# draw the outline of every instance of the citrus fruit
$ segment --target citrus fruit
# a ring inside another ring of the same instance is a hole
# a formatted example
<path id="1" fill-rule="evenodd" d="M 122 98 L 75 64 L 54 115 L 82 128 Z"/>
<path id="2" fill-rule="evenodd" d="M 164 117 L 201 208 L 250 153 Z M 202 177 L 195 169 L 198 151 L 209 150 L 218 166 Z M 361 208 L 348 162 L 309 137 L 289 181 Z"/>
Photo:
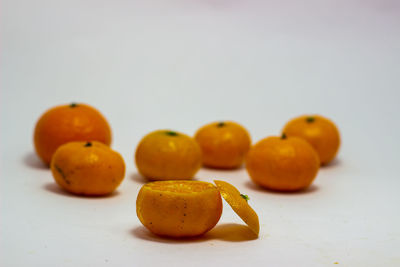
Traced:
<path id="1" fill-rule="evenodd" d="M 88 105 L 72 103 L 72 104 L 53 107 L 47 111 L 41 116 L 36 124 L 34 132 L 34 144 L 37 155 L 40 157 L 45 164 L 49 165 L 49 164 L 54 153 L 60 145 L 73 141 L 86 141 L 88 140 L 101 142 L 110 146 L 111 140 L 111 130 L 109 125 L 105 118 L 94 108 Z"/>
<path id="2" fill-rule="evenodd" d="M 142 224 L 153 233 L 158 235 L 172 237 L 191 237 L 201 235 L 213 228 L 219 220 L 222 212 L 222 202 L 220 194 L 218 190 L 213 184 L 199 181 L 158 181 L 145 184 L 140 190 L 137 197 L 136 206 L 137 215 Z"/>
<path id="3" fill-rule="evenodd" d="M 195 134 L 195 138 L 201 148 L 203 157 L 203 165 L 209 167 L 230 169 L 239 167 L 243 162 L 244 158 L 250 147 L 251 143 L 251 139 L 247 130 L 242 126 L 237 123 L 230 121 L 223 121 L 221 122 L 216 122 L 208 124 L 200 128 Z"/>
<path id="4" fill-rule="evenodd" d="M 139 143 L 135 154 L 135 160 L 139 173 L 151 180 L 170 180 L 191 179 L 199 169 L 201 166 L 201 151 L 194 139 L 182 133 L 169 130 L 157 130 L 146 135 Z"/>
<path id="5" fill-rule="evenodd" d="M 334 159 L 339 149 L 340 143 L 340 136 L 339 131 L 335 124 L 330 120 L 321 116 L 317 115 L 305 115 L 293 119 L 288 122 L 284 127 L 283 132 L 289 137 L 293 136 L 303 138 L 312 145 L 317 152 L 319 156 L 321 164 L 323 165 L 327 164 Z"/>
<path id="6" fill-rule="evenodd" d="M 195 181 L 171 180 L 169 181 L 161 181 L 151 182 L 143 185 L 138 194 L 136 202 L 136 210 L 138 218 L 145 227 L 153 233 L 157 235 L 176 238 L 183 237 L 193 237 L 202 235 L 212 229 L 218 222 L 221 216 L 223 207 L 222 205 L 221 194 L 233 209 L 248 225 L 253 232 L 258 236 L 259 230 L 258 216 L 245 200 L 247 196 L 241 195 L 237 189 L 228 183 L 221 181 L 214 181 L 217 187 L 207 182 Z"/>
<path id="7" fill-rule="evenodd" d="M 307 188 L 312 182 L 316 176 L 320 166 L 319 157 L 311 145 L 301 138 L 293 137 L 287 137 L 283 134 L 282 137 L 269 137 L 262 140 L 255 144 L 250 150 L 246 159 L 246 168 L 252 180 L 257 184 L 268 189 L 280 191 L 294 191 Z"/>
<path id="8" fill-rule="evenodd" d="M 221 194 L 226 201 L 239 216 L 249 227 L 258 237 L 259 231 L 259 221 L 258 216 L 254 210 L 249 206 L 248 201 L 249 199 L 247 195 L 242 194 L 232 185 L 224 181 L 214 180 L 214 182 L 219 190 Z"/>
<path id="9" fill-rule="evenodd" d="M 51 163 L 51 170 L 54 178 L 58 185 L 69 192 L 80 195 L 104 195 L 112 193 L 119 185 L 123 180 L 125 172 L 125 165 L 121 155 L 102 143 L 95 141 L 89 142 L 70 142 L 59 147 L 53 157 Z"/>

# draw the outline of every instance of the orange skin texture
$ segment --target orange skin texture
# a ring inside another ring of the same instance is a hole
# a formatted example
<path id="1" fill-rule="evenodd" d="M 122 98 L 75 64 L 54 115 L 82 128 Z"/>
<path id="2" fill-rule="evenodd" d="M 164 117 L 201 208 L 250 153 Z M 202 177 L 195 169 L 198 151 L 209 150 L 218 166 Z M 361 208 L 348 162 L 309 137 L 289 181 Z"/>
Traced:
<path id="1" fill-rule="evenodd" d="M 192 179 L 201 166 L 201 151 L 199 146 L 194 139 L 182 133 L 168 130 L 157 130 L 146 135 L 140 142 L 136 150 L 135 159 L 139 173 L 151 180 L 173 180 Z"/>
<path id="2" fill-rule="evenodd" d="M 302 139 L 294 137 L 289 137 L 285 139 L 278 137 L 269 137 L 260 141 L 250 149 L 246 159 L 246 168 L 251 178 L 254 182 L 262 187 L 272 190 L 281 191 L 297 191 L 307 188 L 314 180 L 318 172 L 320 164 L 319 158 L 312 146 Z"/>
<path id="3" fill-rule="evenodd" d="M 231 169 L 240 167 L 244 160 L 245 156 L 250 148 L 251 144 L 251 139 L 247 130 L 242 126 L 234 122 L 228 121 L 226 122 L 213 122 L 202 127 L 195 133 L 195 138 L 202 150 L 203 158 L 203 165 L 212 168 Z"/>
<path id="4" fill-rule="evenodd" d="M 72 104 L 66 105 L 57 106 L 48 110 L 41 116 L 36 124 L 34 132 L 34 145 L 37 154 L 47 166 L 50 164 L 51 159 L 57 148 L 63 144 L 73 141 L 98 141 L 107 145 L 111 145 L 111 130 L 109 124 L 99 111 L 90 106 L 83 104 Z"/>
<path id="5" fill-rule="evenodd" d="M 321 116 L 317 115 L 311 115 L 309 116 L 305 115 L 293 119 L 286 124 L 283 130 L 283 133 L 290 137 L 291 136 L 299 137 L 304 139 L 312 145 L 317 152 L 320 158 L 321 164 L 325 165 L 332 161 L 335 157 L 339 149 L 341 143 L 339 130 L 334 123 L 330 120 Z"/>
<path id="6" fill-rule="evenodd" d="M 50 167 L 54 178 L 59 186 L 71 193 L 79 195 L 98 196 L 110 194 L 118 187 L 124 178 L 125 174 L 125 164 L 123 159 L 120 154 L 114 151 L 102 143 L 94 141 L 89 142 L 70 142 L 59 147 L 53 157 Z"/>
<path id="7" fill-rule="evenodd" d="M 153 233 L 157 235 L 176 238 L 200 236 L 214 227 L 218 222 L 222 213 L 222 201 L 220 193 L 216 187 L 210 183 L 198 181 L 181 181 L 159 181 L 146 184 L 141 188 L 137 197 L 136 206 L 137 215 L 142 224 Z"/>

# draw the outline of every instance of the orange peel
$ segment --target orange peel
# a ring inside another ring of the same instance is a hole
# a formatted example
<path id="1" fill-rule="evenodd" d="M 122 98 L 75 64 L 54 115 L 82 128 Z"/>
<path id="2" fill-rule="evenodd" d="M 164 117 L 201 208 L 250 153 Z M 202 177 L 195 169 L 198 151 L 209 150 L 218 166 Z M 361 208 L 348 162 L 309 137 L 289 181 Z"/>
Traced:
<path id="1" fill-rule="evenodd" d="M 226 182 L 218 180 L 214 180 L 214 184 L 215 183 L 222 196 L 235 212 L 249 227 L 258 237 L 259 233 L 259 220 L 258 216 L 254 210 L 250 206 L 247 201 L 248 201 L 248 197 L 242 194 L 232 185 Z"/>

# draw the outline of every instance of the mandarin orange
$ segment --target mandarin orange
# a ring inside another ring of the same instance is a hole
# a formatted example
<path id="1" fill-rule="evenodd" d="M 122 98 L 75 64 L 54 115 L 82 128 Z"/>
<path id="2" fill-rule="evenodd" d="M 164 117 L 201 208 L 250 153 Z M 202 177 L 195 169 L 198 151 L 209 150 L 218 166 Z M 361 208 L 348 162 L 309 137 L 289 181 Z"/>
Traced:
<path id="1" fill-rule="evenodd" d="M 89 105 L 72 103 L 73 104 L 57 106 L 48 110 L 41 116 L 36 124 L 34 132 L 34 144 L 37 155 L 40 157 L 45 164 L 49 165 L 53 155 L 59 146 L 68 142 L 75 141 L 98 141 L 107 145 L 111 145 L 111 128 L 106 120 L 99 111 Z"/>
<path id="2" fill-rule="evenodd" d="M 203 165 L 208 167 L 215 168 L 230 169 L 240 167 L 244 160 L 244 158 L 250 147 L 251 143 L 251 139 L 247 130 L 238 123 L 230 121 L 223 121 L 221 122 L 216 122 L 208 124 L 200 128 L 195 134 L 195 138 L 202 150 L 203 158 Z"/>
<path id="3" fill-rule="evenodd" d="M 171 180 L 192 179 L 201 166 L 201 152 L 200 148 L 193 138 L 179 132 L 168 130 L 157 130 L 146 135 L 138 144 L 135 155 L 135 160 L 139 173 L 151 180 Z"/>
<path id="4" fill-rule="evenodd" d="M 112 193 L 120 184 L 124 178 L 125 170 L 125 164 L 121 155 L 102 143 L 94 141 L 89 142 L 70 142 L 59 147 L 53 157 L 51 163 L 51 170 L 54 178 L 58 185 L 64 189 L 74 194 L 94 196 L 104 195 Z"/>
<path id="5" fill-rule="evenodd" d="M 295 191 L 307 188 L 315 178 L 318 172 L 320 163 L 319 158 L 313 147 L 303 139 L 295 137 L 287 137 L 284 135 L 281 137 L 269 137 L 262 140 L 255 144 L 250 150 L 246 159 L 246 167 L 251 179 L 257 184 L 268 189 L 280 191 Z"/>
<path id="6" fill-rule="evenodd" d="M 222 211 L 222 203 L 221 196 L 217 188 L 213 184 L 199 181 L 178 181 L 160 181 L 148 183 L 141 188 L 137 197 L 136 206 L 137 215 L 142 224 L 153 233 L 158 235 L 170 237 L 192 237 L 202 235 L 214 227 L 220 219 Z"/>
<path id="7" fill-rule="evenodd" d="M 335 124 L 330 120 L 324 117 L 317 115 L 305 115 L 293 119 L 286 124 L 283 131 L 288 137 L 294 136 L 295 137 L 299 137 L 304 139 L 311 144 L 319 155 L 321 164 L 325 165 L 332 161 L 335 157 L 339 149 L 341 141 L 339 131 Z"/>

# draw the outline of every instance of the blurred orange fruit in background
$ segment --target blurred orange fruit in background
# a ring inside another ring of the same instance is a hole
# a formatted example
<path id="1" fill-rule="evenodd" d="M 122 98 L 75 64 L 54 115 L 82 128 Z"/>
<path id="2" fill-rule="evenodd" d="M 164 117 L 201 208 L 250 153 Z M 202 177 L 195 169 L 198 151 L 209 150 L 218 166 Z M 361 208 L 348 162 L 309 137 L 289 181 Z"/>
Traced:
<path id="1" fill-rule="evenodd" d="M 199 146 L 194 139 L 182 133 L 169 130 L 157 130 L 146 135 L 138 144 L 135 155 L 135 160 L 139 173 L 151 180 L 172 180 L 191 179 L 201 167 L 201 151 Z"/>
<path id="2" fill-rule="evenodd" d="M 320 165 L 319 157 L 311 145 L 301 138 L 293 137 L 287 137 L 284 135 L 281 137 L 269 137 L 262 140 L 255 144 L 250 150 L 246 159 L 246 167 L 251 179 L 257 184 L 268 189 L 280 191 L 295 191 L 307 188 L 312 182 L 316 176 Z"/>
<path id="3" fill-rule="evenodd" d="M 99 111 L 89 105 L 72 103 L 68 105 L 63 105 L 57 106 L 48 110 L 41 116 L 36 124 L 34 131 L 34 144 L 37 155 L 40 157 L 45 164 L 49 165 L 53 155 L 59 146 L 68 142 L 75 141 L 98 141 L 107 145 L 111 145 L 111 130 L 109 124 Z"/>
<path id="4" fill-rule="evenodd" d="M 289 137 L 293 136 L 303 138 L 312 145 L 318 154 L 322 165 L 327 164 L 334 159 L 339 149 L 340 145 L 340 136 L 339 131 L 335 124 L 330 120 L 321 116 L 317 115 L 305 115 L 293 119 L 288 122 L 283 129 L 283 133 Z"/>
<path id="5" fill-rule="evenodd" d="M 222 122 L 216 122 L 208 124 L 200 128 L 195 134 L 195 138 L 202 150 L 203 160 L 203 165 L 208 167 L 230 169 L 240 167 L 244 160 L 244 158 L 251 145 L 251 139 L 247 130 L 239 124 L 231 121 L 224 121 Z"/>

